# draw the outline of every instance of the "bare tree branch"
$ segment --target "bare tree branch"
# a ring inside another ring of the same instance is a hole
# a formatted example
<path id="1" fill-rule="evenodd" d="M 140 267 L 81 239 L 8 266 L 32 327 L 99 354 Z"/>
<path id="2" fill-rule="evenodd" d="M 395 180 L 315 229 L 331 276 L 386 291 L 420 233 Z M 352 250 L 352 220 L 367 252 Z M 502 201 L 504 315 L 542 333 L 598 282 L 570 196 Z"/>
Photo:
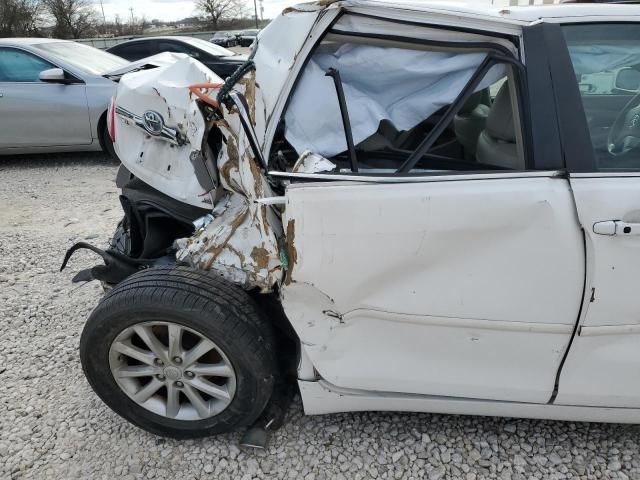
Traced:
<path id="1" fill-rule="evenodd" d="M 56 38 L 80 38 L 89 36 L 95 32 L 97 21 L 97 13 L 90 1 L 91 0 L 42 0 L 49 14 L 55 22 L 53 33 Z"/>
<path id="2" fill-rule="evenodd" d="M 196 0 L 196 8 L 205 16 L 208 23 L 210 23 L 213 28 L 217 30 L 219 25 L 220 20 L 236 18 L 243 16 L 246 12 L 246 3 L 242 0 Z"/>
<path id="3" fill-rule="evenodd" d="M 40 0 L 0 0 L 0 37 L 27 36 L 34 36 L 38 35 L 38 25 L 41 19 L 42 7 Z"/>

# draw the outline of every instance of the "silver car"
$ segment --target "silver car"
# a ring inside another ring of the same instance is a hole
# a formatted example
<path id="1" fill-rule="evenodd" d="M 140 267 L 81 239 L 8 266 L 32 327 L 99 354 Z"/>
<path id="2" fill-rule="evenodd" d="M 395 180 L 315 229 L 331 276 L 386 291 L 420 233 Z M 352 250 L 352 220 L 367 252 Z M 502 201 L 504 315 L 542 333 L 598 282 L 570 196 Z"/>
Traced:
<path id="1" fill-rule="evenodd" d="M 25 38 L 21 39 L 0 39 L 0 155 L 45 152 L 103 150 L 113 154 L 113 149 L 108 135 L 106 117 L 108 106 L 116 87 L 117 73 L 131 70 L 131 63 L 119 57 L 85 45 L 69 41 L 46 39 Z"/>

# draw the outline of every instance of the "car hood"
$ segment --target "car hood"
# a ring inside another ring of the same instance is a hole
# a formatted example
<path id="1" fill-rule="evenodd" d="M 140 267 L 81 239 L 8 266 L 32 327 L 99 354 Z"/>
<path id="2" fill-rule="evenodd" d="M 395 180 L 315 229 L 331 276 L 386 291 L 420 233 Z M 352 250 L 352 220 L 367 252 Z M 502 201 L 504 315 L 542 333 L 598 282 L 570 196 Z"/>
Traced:
<path id="1" fill-rule="evenodd" d="M 182 59 L 188 57 L 188 55 L 180 53 L 176 53 L 164 52 L 132 62 L 124 66 L 105 73 L 104 76 L 110 78 L 118 78 L 130 72 L 151 68 L 167 66 L 173 64 Z"/>

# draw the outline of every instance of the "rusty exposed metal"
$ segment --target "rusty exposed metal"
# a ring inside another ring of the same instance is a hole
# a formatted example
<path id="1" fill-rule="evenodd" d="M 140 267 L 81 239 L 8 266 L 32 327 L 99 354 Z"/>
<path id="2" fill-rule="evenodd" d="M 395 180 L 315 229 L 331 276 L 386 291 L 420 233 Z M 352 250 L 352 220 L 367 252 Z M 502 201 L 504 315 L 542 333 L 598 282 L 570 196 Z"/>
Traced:
<path id="1" fill-rule="evenodd" d="M 256 203 L 261 198 L 275 196 L 257 160 L 241 121 L 239 108 L 221 106 L 222 119 L 214 120 L 214 127 L 219 129 L 226 147 L 221 150 L 217 163 L 220 180 L 225 196 L 217 204 L 213 212 L 214 220 L 191 237 L 178 241 L 178 260 L 202 269 L 216 271 L 229 280 L 248 288 L 258 288 L 265 293 L 282 281 L 283 269 L 281 264 L 279 243 L 283 236 L 280 214 L 274 206 Z M 243 95 L 248 105 L 251 124 L 255 124 L 256 97 L 258 89 L 255 80 L 255 73 L 250 71 L 236 83 L 236 91 Z"/>

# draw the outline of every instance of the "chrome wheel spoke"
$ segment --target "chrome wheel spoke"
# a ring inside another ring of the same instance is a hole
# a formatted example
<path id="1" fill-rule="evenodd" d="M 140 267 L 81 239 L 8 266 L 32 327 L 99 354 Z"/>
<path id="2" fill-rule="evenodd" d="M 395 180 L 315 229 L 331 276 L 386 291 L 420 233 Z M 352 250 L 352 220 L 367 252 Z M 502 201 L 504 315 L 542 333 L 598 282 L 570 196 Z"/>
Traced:
<path id="1" fill-rule="evenodd" d="M 217 385 L 204 379 L 198 378 L 189 382 L 190 386 L 215 398 L 226 401 L 230 401 L 230 396 L 228 390 L 224 387 Z"/>
<path id="2" fill-rule="evenodd" d="M 148 365 L 154 365 L 155 356 L 150 351 L 143 350 L 135 346 L 128 343 L 118 342 L 114 342 L 111 348 L 115 351 L 122 354 Z"/>
<path id="3" fill-rule="evenodd" d="M 152 376 L 156 373 L 156 369 L 149 365 L 134 365 L 132 366 L 127 366 L 117 369 L 114 373 L 117 378 L 144 377 L 148 376 Z"/>
<path id="4" fill-rule="evenodd" d="M 200 358 L 205 354 L 212 350 L 216 348 L 215 344 L 207 339 L 203 337 L 198 344 L 191 349 L 185 353 L 184 362 L 185 366 L 189 366 L 195 363 Z"/>
<path id="5" fill-rule="evenodd" d="M 210 409 L 208 403 L 204 401 L 199 393 L 188 385 L 184 385 L 184 392 L 187 397 L 201 418 L 206 418 L 210 416 Z"/>
<path id="6" fill-rule="evenodd" d="M 166 416 L 170 418 L 174 418 L 178 415 L 180 407 L 179 398 L 180 394 L 180 390 L 170 383 L 167 387 L 167 395 L 166 412 Z"/>
<path id="7" fill-rule="evenodd" d="M 182 334 L 183 330 L 181 326 L 174 324 L 170 324 L 168 327 L 168 354 L 169 358 L 179 357 L 183 354 L 182 345 Z"/>
<path id="8" fill-rule="evenodd" d="M 152 327 L 148 326 L 137 325 L 134 328 L 135 333 L 140 337 L 147 346 L 155 355 L 159 359 L 166 363 L 168 362 L 168 351 L 167 347 L 163 345 L 152 331 Z"/>
<path id="9" fill-rule="evenodd" d="M 233 377 L 234 373 L 230 367 L 224 363 L 212 364 L 203 364 L 197 363 L 188 369 L 196 375 L 208 376 L 223 377 Z"/>
<path id="10" fill-rule="evenodd" d="M 158 381 L 157 379 L 153 378 L 149 383 L 137 392 L 134 396 L 134 400 L 140 403 L 144 403 L 163 386 L 163 382 Z"/>

